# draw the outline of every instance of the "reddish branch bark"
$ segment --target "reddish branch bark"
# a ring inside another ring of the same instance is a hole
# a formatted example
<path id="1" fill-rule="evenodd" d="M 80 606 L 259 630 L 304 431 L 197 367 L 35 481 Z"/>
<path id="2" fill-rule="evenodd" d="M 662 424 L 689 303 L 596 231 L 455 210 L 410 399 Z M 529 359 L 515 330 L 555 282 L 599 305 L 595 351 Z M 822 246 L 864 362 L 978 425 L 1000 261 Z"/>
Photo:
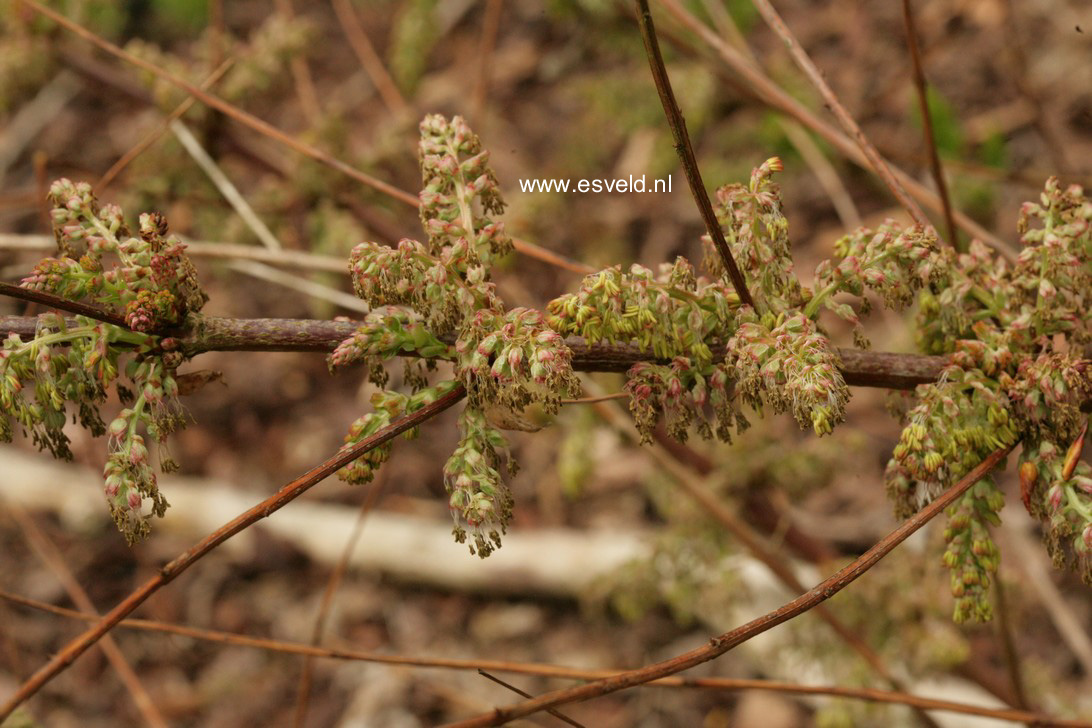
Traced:
<path id="1" fill-rule="evenodd" d="M 908 537 L 953 503 L 1004 459 L 1015 445 L 1011 445 L 992 453 L 943 494 L 877 543 L 859 558 L 796 599 L 771 612 L 710 640 L 708 644 L 673 658 L 580 686 L 554 691 L 528 701 L 492 711 L 474 718 L 449 724 L 448 728 L 473 728 L 499 725 L 548 708 L 589 699 L 645 683 L 680 672 L 718 657 L 744 642 L 815 607 L 836 594 L 865 573 Z"/>
<path id="2" fill-rule="evenodd" d="M 0 724 L 16 708 L 67 667 L 158 590 L 166 585 L 226 540 L 283 507 L 321 481 L 365 453 L 422 423 L 464 398 L 465 390 L 458 385 L 454 390 L 412 414 L 403 416 L 370 437 L 330 458 L 315 468 L 286 485 L 270 497 L 233 519 L 163 567 L 157 574 L 128 596 L 88 630 L 70 642 L 48 662 L 23 683 L 19 688 L 0 708 Z"/>

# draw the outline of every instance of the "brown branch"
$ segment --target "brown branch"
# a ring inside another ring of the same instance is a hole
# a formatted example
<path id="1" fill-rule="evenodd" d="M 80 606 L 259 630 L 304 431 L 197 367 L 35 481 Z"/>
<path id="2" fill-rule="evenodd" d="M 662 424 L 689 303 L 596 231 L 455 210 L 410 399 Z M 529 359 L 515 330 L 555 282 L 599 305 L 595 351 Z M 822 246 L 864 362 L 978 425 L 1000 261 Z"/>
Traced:
<path id="1" fill-rule="evenodd" d="M 477 672 L 482 676 L 525 698 L 533 698 L 533 696 L 525 691 L 509 683 L 494 676 L 480 667 Z M 551 708 L 544 711 L 569 725 L 579 728 L 584 728 L 582 724 L 578 723 L 559 712 Z"/>
<path id="2" fill-rule="evenodd" d="M 183 351 L 189 356 L 211 351 L 297 351 L 328 352 L 354 333 L 360 323 L 344 320 L 271 319 L 244 319 L 210 317 L 201 319 L 196 329 L 164 332 L 180 340 Z M 856 386 L 907 390 L 936 380 L 947 361 L 946 357 L 878 352 L 841 348 L 836 350 L 842 362 L 840 369 L 847 383 Z M 580 337 L 570 337 L 565 341 L 573 353 L 572 365 L 575 371 L 596 372 L 624 372 L 636 363 L 655 359 L 635 345 L 601 343 L 590 345 Z M 33 337 L 37 326 L 36 317 L 0 316 L 0 334 L 14 333 L 26 338 Z M 81 309 L 80 314 L 104 320 L 105 312 L 94 308 L 90 313 Z M 715 361 L 723 360 L 724 348 L 719 344 L 713 347 Z M 55 305 L 51 296 L 47 305 Z M 453 343 L 453 337 L 447 336 L 448 343 Z"/>
<path id="3" fill-rule="evenodd" d="M 662 448 L 651 448 L 646 451 L 672 476 L 680 488 L 700 506 L 702 511 L 719 523 L 755 558 L 766 566 L 783 585 L 793 592 L 803 592 L 807 589 L 800 581 L 791 567 L 746 521 L 730 508 L 702 482 L 695 475 L 708 475 L 712 470 L 710 462 L 689 456 L 698 454 L 682 443 L 669 439 L 663 430 L 658 429 L 655 436 Z M 865 641 L 861 636 L 823 604 L 814 607 L 814 614 L 828 625 L 834 633 L 865 661 L 877 675 L 896 691 L 908 692 L 903 683 L 891 671 L 880 656 Z M 618 408 L 605 404 L 595 406 L 596 411 L 617 429 L 632 438 L 636 433 Z M 923 724 L 932 728 L 937 728 L 935 721 L 919 709 L 919 717 Z"/>
<path id="4" fill-rule="evenodd" d="M 742 273 L 735 262 L 713 209 L 703 182 L 689 138 L 684 118 L 675 98 L 663 60 L 647 0 L 636 0 L 638 21 L 655 84 L 675 142 L 675 148 L 681 160 L 691 191 L 708 232 L 728 273 L 730 279 L 742 303 L 754 307 L 754 302 L 748 290 Z"/>
<path id="5" fill-rule="evenodd" d="M 914 81 L 932 175 L 942 204 L 947 233 L 950 244 L 960 252 L 965 252 L 966 246 L 960 243 L 952 212 L 950 197 L 939 157 L 927 95 L 927 87 L 913 15 L 911 0 L 902 0 L 903 14 L 907 35 L 907 41 L 912 62 Z"/>
<path id="6" fill-rule="evenodd" d="M 450 724 L 448 728 L 471 728 L 497 725 L 552 707 L 593 698 L 646 683 L 652 680 L 674 674 L 714 659 L 755 636 L 806 612 L 835 595 L 874 566 L 897 546 L 955 501 L 1003 460 L 1014 447 L 1014 443 L 992 453 L 939 497 L 878 542 L 859 558 L 796 599 L 771 612 L 728 632 L 712 638 L 708 644 L 672 658 L 581 686 L 551 692 L 529 701 L 494 710 L 474 718 Z"/>
<path id="7" fill-rule="evenodd" d="M 567 679 L 594 680 L 616 675 L 623 671 L 608 669 L 579 669 L 547 664 L 452 658 L 433 658 L 369 652 L 351 649 L 329 648 L 143 619 L 122 619 L 117 626 L 121 628 L 178 635 L 211 643 L 265 650 L 284 654 L 411 667 L 462 670 L 482 670 Z M 1092 728 L 1092 721 L 1061 720 L 1028 711 L 990 708 L 878 689 L 831 686 L 812 686 L 758 679 L 667 677 L 647 683 L 649 687 L 728 690 L 759 690 L 802 695 L 823 695 L 910 706 L 930 710 L 939 710 L 1044 726 L 1064 726 L 1068 728 Z M 100 616 L 61 607 L 0 590 L 0 598 L 11 603 L 72 619 L 97 622 Z"/>
<path id="8" fill-rule="evenodd" d="M 879 154 L 857 123 L 840 102 L 819 71 L 780 16 L 768 0 L 751 0 L 769 26 L 783 41 L 797 65 L 816 88 L 847 134 L 855 140 L 872 167 L 902 206 L 907 210 L 915 222 L 924 227 L 930 224 L 928 219 L 892 173 L 886 162 Z"/>
<path id="9" fill-rule="evenodd" d="M 28 289 L 12 284 L 0 281 L 0 294 L 19 299 L 33 302 L 78 315 L 84 316 L 130 330 L 123 317 L 99 307 L 70 300 L 50 293 Z M 32 337 L 37 326 L 37 317 L 0 317 L 0 321 L 6 324 L 11 328 L 4 328 L 5 334 L 9 331 Z"/>
<path id="10" fill-rule="evenodd" d="M 240 532 L 283 507 L 336 471 L 374 448 L 419 425 L 460 401 L 466 395 L 463 387 L 459 385 L 452 391 L 414 413 L 400 417 L 384 428 L 354 446 L 336 454 L 220 528 L 160 569 L 159 573 L 130 594 L 92 627 L 70 642 L 26 681 L 0 708 L 0 724 L 16 708 L 66 668 L 148 598 L 221 544 Z"/>

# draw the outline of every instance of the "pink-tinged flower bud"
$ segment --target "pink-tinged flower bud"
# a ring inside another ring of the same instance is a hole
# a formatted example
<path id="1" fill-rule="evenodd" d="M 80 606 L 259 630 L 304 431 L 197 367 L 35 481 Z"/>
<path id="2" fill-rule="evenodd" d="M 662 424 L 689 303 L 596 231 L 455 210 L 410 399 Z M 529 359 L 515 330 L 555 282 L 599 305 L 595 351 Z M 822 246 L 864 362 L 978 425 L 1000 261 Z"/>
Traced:
<path id="1" fill-rule="evenodd" d="M 1041 280 L 1038 291 L 1040 297 L 1046 299 L 1051 299 L 1056 296 L 1057 290 L 1050 280 L 1045 278 Z"/>
<path id="2" fill-rule="evenodd" d="M 109 427 L 109 434 L 113 437 L 121 437 L 123 433 L 125 433 L 128 428 L 129 424 L 124 418 L 119 417 L 112 421 Z"/>
<path id="3" fill-rule="evenodd" d="M 536 356 L 539 362 L 546 364 L 554 361 L 555 355 L 553 351 L 549 349 L 541 349 L 537 352 Z"/>
<path id="4" fill-rule="evenodd" d="M 1060 485 L 1056 484 L 1048 491 L 1048 502 L 1052 511 L 1056 512 L 1061 505 L 1063 495 L 1063 491 Z"/>
<path id="5" fill-rule="evenodd" d="M 113 498 L 117 496 L 120 490 L 120 477 L 116 475 L 110 475 L 105 482 L 104 493 L 109 498 Z"/>
<path id="6" fill-rule="evenodd" d="M 652 389 L 650 385 L 646 384 L 638 384 L 633 391 L 634 397 L 639 400 L 644 400 L 649 398 L 652 394 Z"/>
<path id="7" fill-rule="evenodd" d="M 134 511 L 140 510 L 142 504 L 142 500 L 139 494 L 135 489 L 131 489 L 129 492 L 127 497 L 129 508 Z"/>
<path id="8" fill-rule="evenodd" d="M 682 392 L 682 385 L 681 380 L 676 377 L 672 377 L 669 382 L 667 389 L 668 396 L 672 398 L 677 398 L 681 396 Z"/>
<path id="9" fill-rule="evenodd" d="M 519 371 L 523 358 L 523 353 L 522 348 L 516 347 L 512 347 L 508 353 L 508 362 L 513 371 Z"/>

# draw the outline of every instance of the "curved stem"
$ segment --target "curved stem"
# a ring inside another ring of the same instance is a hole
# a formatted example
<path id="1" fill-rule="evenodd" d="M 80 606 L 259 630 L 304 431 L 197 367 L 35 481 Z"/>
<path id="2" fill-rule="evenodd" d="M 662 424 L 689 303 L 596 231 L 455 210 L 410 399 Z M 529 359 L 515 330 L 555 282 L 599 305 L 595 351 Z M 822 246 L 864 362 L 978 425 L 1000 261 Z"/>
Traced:
<path id="1" fill-rule="evenodd" d="M 402 416 L 383 429 L 352 447 L 339 452 L 217 530 L 163 567 L 158 574 L 134 591 L 92 627 L 70 642 L 48 662 L 23 683 L 19 688 L 0 708 L 0 723 L 20 705 L 71 664 L 81 655 L 151 596 L 225 541 L 286 505 L 339 469 L 366 453 L 431 418 L 460 401 L 465 395 L 465 389 L 458 384 L 450 392 L 410 415 Z"/>

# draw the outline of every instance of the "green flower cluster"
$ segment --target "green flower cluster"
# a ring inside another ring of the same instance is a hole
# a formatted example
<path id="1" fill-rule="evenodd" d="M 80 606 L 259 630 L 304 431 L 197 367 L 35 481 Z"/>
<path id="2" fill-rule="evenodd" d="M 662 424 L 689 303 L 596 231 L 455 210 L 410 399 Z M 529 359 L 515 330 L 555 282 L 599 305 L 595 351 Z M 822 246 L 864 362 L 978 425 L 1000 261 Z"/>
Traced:
<path id="1" fill-rule="evenodd" d="M 458 384 L 453 380 L 445 380 L 410 395 L 388 390 L 380 390 L 372 394 L 370 402 L 374 410 L 359 418 L 352 424 L 341 450 L 346 450 L 366 439 L 388 425 L 399 416 L 412 413 L 433 402 L 451 391 Z M 369 451 L 340 470 L 338 474 L 340 478 L 352 484 L 364 484 L 372 481 L 377 470 L 389 457 L 393 443 L 389 441 Z M 414 439 L 418 433 L 418 428 L 412 428 L 405 433 L 405 439 Z"/>
<path id="2" fill-rule="evenodd" d="M 375 307 L 356 333 L 337 348 L 330 360 L 331 368 L 361 361 L 370 365 L 372 381 L 385 386 L 382 362 L 397 355 L 454 359 L 456 380 L 468 390 L 468 404 L 461 421 L 463 439 L 444 470 L 457 541 L 465 542 L 468 531 L 475 533 L 471 550 L 484 557 L 498 547 L 511 511 L 511 498 L 494 467 L 496 449 L 504 446 L 503 436 L 487 423 L 487 410 L 495 421 L 519 421 L 518 413 L 527 405 L 540 404 L 549 414 L 557 411 L 562 397 L 575 395 L 580 388 L 571 367 L 571 351 L 538 311 L 522 308 L 507 310 L 489 279 L 492 264 L 513 248 L 503 225 L 490 217 L 503 212 L 504 204 L 480 142 L 461 118 L 428 117 L 421 124 L 420 158 L 424 188 L 421 193 L 421 218 L 429 243 L 404 240 L 394 249 L 373 243 L 362 243 L 353 250 L 350 267 L 356 293 Z M 372 399 L 377 411 L 358 420 L 346 442 L 357 442 L 407 410 L 413 398 L 383 390 Z M 353 481 L 368 480 L 390 451 L 385 446 L 344 469 L 342 475 Z M 422 372 L 406 378 L 417 389 L 426 384 Z M 454 337 L 454 347 L 442 342 L 449 336 Z"/>
<path id="3" fill-rule="evenodd" d="M 815 322 L 802 313 L 766 315 L 760 319 L 749 312 L 728 344 L 728 350 L 740 391 L 751 406 L 758 408 L 765 402 L 779 412 L 791 411 L 802 428 L 811 427 L 817 435 L 829 434 L 835 425 L 843 420 L 850 392 L 838 367 L 839 359 L 831 348 L 829 339 L 820 332 Z"/>
<path id="4" fill-rule="evenodd" d="M 0 350 L 0 440 L 10 440 L 14 434 L 10 416 L 37 444 L 57 457 L 70 458 L 69 441 L 63 431 L 70 403 L 76 409 L 79 422 L 95 436 L 109 432 L 107 464 L 104 469 L 105 492 L 114 520 L 131 545 L 148 534 L 151 515 L 162 517 L 168 504 L 159 491 L 151 466 L 145 437 L 161 445 L 175 428 L 184 425 L 175 374 L 183 359 L 176 340 L 152 333 L 182 322 L 185 317 L 198 311 L 206 300 L 182 243 L 168 236 L 166 222 L 157 214 L 141 215 L 139 237 L 130 236 L 117 206 L 98 206 L 88 184 L 59 180 L 51 186 L 52 218 L 61 255 L 41 261 L 22 286 L 47 291 L 72 300 L 83 300 L 123 310 L 129 330 L 77 315 L 73 322 L 53 313 L 40 316 L 37 334 L 30 342 L 10 334 Z M 98 411 L 112 385 L 126 406 L 107 429 Z M 159 465 L 164 472 L 176 466 L 162 451 Z M 118 383 L 121 371 L 133 385 L 132 389 Z M 145 499 L 151 502 L 150 512 L 145 512 Z M 107 256 L 117 259 L 109 269 Z"/>
<path id="5" fill-rule="evenodd" d="M 671 265 L 662 265 L 658 275 L 647 268 L 634 264 L 626 274 L 618 265 L 586 276 L 577 292 L 564 295 L 548 302 L 549 325 L 563 335 L 580 335 L 590 344 L 606 341 L 611 343 L 634 342 L 659 358 L 687 357 L 703 365 L 714 359 L 708 342 L 730 335 L 740 300 L 728 282 L 696 278 L 692 264 L 680 257 Z"/>
<path id="6" fill-rule="evenodd" d="M 887 469 L 886 484 L 900 514 L 911 513 L 932 499 L 994 449 L 1023 439 L 1021 473 L 1027 510 L 1045 521 L 1056 563 L 1065 563 L 1063 544 L 1070 544 L 1086 579 L 1092 582 L 1084 533 L 1092 534 L 1092 498 L 1054 462 L 1054 453 L 1076 438 L 1085 420 L 1079 409 L 1092 393 L 1083 350 L 1092 338 L 1092 300 L 1092 205 L 1079 187 L 1063 188 L 1051 178 L 1038 202 L 1024 205 L 1019 225 L 1024 248 L 1011 266 L 976 241 L 963 256 L 946 249 L 931 252 L 917 263 L 914 273 L 929 283 L 921 293 L 917 322 L 918 344 L 928 353 L 949 355 L 951 363 L 939 382 L 916 388 L 916 403 L 906 412 L 906 427 Z M 945 561 L 952 570 L 956 620 L 990 617 L 987 588 L 997 564 L 997 551 L 989 536 L 988 525 L 996 523 L 1003 500 L 992 480 L 984 478 L 949 513 Z"/>
<path id="7" fill-rule="evenodd" d="M 51 217 L 61 256 L 43 259 L 22 282 L 22 287 L 46 291 L 71 300 L 82 300 L 123 309 L 128 327 L 136 331 L 151 333 L 181 323 L 187 314 L 198 312 L 207 300 L 197 280 L 195 269 L 185 253 L 185 245 L 169 235 L 166 220 L 157 213 L 141 214 L 139 224 L 139 237 L 131 236 L 119 208 L 114 205 L 99 206 L 89 185 L 62 179 L 53 183 L 48 194 L 53 206 Z M 107 270 L 104 255 L 115 255 L 118 261 Z"/>
<path id="8" fill-rule="evenodd" d="M 497 470 L 498 450 L 505 453 L 510 473 L 515 470 L 515 461 L 508 457 L 506 440 L 500 430 L 491 426 L 482 411 L 472 406 L 463 410 L 459 423 L 461 435 L 460 443 L 444 466 L 444 480 L 450 495 L 449 505 L 456 519 L 455 536 L 457 542 L 464 543 L 472 535 L 470 551 L 484 559 L 501 546 L 501 538 L 511 514 L 513 500 L 510 491 Z"/>
<path id="9" fill-rule="evenodd" d="M 1056 568 L 1062 568 L 1069 562 L 1080 572 L 1084 581 L 1092 586 L 1092 468 L 1079 460 L 1083 437 L 1079 437 L 1062 458 L 1060 449 L 1046 439 L 1035 445 L 1026 443 L 1021 458 L 1020 472 L 1022 497 L 1025 505 L 1033 516 L 1042 520 L 1046 527 L 1046 543 Z"/>

